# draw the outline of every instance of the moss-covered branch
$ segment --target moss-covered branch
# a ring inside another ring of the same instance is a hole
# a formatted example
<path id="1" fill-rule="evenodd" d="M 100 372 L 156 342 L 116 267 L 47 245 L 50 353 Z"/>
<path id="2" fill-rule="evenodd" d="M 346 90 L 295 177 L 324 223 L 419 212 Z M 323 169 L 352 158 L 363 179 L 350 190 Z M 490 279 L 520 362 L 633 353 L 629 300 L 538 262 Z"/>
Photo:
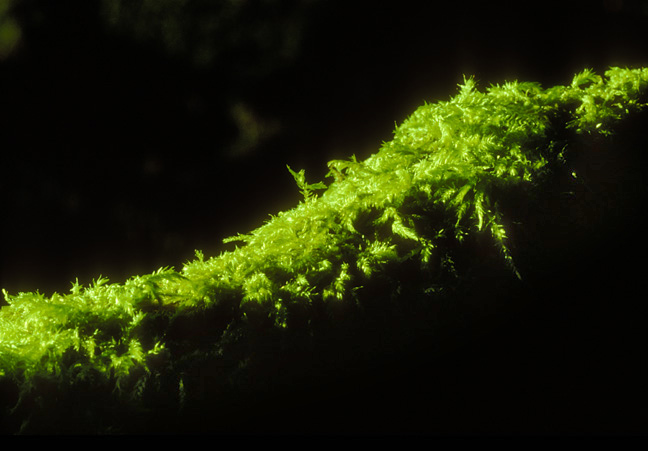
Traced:
<path id="1" fill-rule="evenodd" d="M 312 353 L 331 336 L 330 328 L 367 316 L 369 311 L 416 300 L 431 305 L 445 299 L 467 279 L 470 267 L 460 262 L 478 247 L 487 253 L 468 258 L 487 259 L 491 266 L 500 266 L 511 280 L 524 279 L 525 273 L 516 265 L 515 244 L 507 235 L 514 219 L 506 204 L 512 196 L 532 198 L 558 172 L 570 173 L 574 186 L 582 182 L 568 163 L 570 147 L 578 135 L 610 135 L 617 121 L 645 106 L 648 69 L 611 69 L 602 77 L 584 70 L 568 85 L 544 89 L 536 83 L 510 82 L 479 91 L 473 78 L 465 79 L 457 95 L 447 101 L 423 105 L 395 130 L 394 139 L 364 161 L 354 158 L 329 162 L 331 182 L 308 183 L 304 171 L 291 171 L 305 199 L 293 209 L 273 215 L 261 228 L 225 241 L 243 243 L 235 249 L 207 259 L 200 252 L 180 270 L 164 268 L 152 274 L 134 277 L 119 285 L 100 278 L 87 288 L 75 282 L 69 293 L 47 296 L 37 293 L 4 294 L 9 305 L 0 309 L 0 380 L 11 394 L 3 416 L 8 430 L 22 426 L 25 432 L 62 428 L 96 431 L 122 430 L 128 426 L 113 424 L 121 414 L 98 414 L 101 409 L 152 416 L 203 405 L 203 398 L 222 403 L 266 383 L 256 379 L 255 368 L 269 369 L 268 362 L 286 356 Z M 74 421 L 53 420 L 52 410 L 79 404 Z M 94 397 L 104 408 L 86 400 Z"/>

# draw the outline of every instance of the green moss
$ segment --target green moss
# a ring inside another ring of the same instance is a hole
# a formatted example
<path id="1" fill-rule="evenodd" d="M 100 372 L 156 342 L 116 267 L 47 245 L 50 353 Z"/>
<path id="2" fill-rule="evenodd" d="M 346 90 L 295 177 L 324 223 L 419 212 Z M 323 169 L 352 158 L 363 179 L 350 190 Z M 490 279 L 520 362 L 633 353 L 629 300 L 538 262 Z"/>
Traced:
<path id="1" fill-rule="evenodd" d="M 572 84 L 545 89 L 534 83 L 510 82 L 479 91 L 473 78 L 465 79 L 456 96 L 447 101 L 422 105 L 393 133 L 395 138 L 363 162 L 354 158 L 329 162 L 330 183 L 308 183 L 305 172 L 289 169 L 305 199 L 291 210 L 277 213 L 254 231 L 224 240 L 241 246 L 208 259 L 200 252 L 180 270 L 166 268 L 116 284 L 100 278 L 86 288 L 74 282 L 69 293 L 47 297 L 39 293 L 4 294 L 8 305 L 0 309 L 0 377 L 14 386 L 18 394 L 11 418 L 39 406 L 44 411 L 64 402 L 77 402 L 78 389 L 105 394 L 119 407 L 142 413 L 167 409 L 174 411 L 205 397 L 222 400 L 260 385 L 254 368 L 272 369 L 277 356 L 309 354 L 334 335 L 338 326 L 382 311 L 416 312 L 413 300 L 431 305 L 445 301 L 450 290 L 468 281 L 465 261 L 486 260 L 491 267 L 500 265 L 512 280 L 526 277 L 518 268 L 508 233 L 513 219 L 504 204 L 512 197 L 529 197 L 546 188 L 547 179 L 559 173 L 572 174 L 571 183 L 580 183 L 576 169 L 569 165 L 570 146 L 578 135 L 610 135 L 617 121 L 645 106 L 648 69 L 609 69 L 603 78 L 587 70 L 575 76 Z M 50 399 L 41 394 L 44 379 L 65 395 Z M 471 254 L 477 243 L 487 254 Z"/>

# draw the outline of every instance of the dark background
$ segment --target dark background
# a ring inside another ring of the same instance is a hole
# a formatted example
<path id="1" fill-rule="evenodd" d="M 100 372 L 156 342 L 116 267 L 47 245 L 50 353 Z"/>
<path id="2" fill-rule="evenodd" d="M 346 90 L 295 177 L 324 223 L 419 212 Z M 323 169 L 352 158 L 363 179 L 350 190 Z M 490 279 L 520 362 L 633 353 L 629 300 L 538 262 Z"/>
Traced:
<path id="1" fill-rule="evenodd" d="M 112 2 L 112 6 L 123 6 L 118 15 L 105 2 L 82 0 L 26 0 L 16 3 L 11 13 L 22 33 L 17 46 L 0 63 L 0 184 L 2 215 L 0 239 L 0 286 L 10 291 L 66 292 L 76 276 L 83 285 L 102 274 L 116 282 L 166 266 L 181 267 L 199 248 L 209 256 L 229 248 L 221 244 L 221 238 L 256 228 L 271 214 L 296 206 L 300 196 L 286 167 L 305 168 L 310 181 L 324 180 L 327 160 L 355 155 L 364 159 L 391 138 L 395 123 L 400 123 L 422 103 L 444 100 L 453 95 L 464 74 L 477 76 L 484 86 L 510 79 L 539 81 L 545 86 L 568 83 L 574 73 L 588 66 L 602 72 L 610 65 L 639 66 L 648 64 L 645 35 L 648 24 L 648 2 L 633 0 L 538 2 L 418 2 L 406 0 L 361 2 L 312 0 L 242 2 L 228 1 L 159 2 L 157 11 L 147 11 L 140 2 Z M 180 14 L 173 5 L 186 5 Z"/>

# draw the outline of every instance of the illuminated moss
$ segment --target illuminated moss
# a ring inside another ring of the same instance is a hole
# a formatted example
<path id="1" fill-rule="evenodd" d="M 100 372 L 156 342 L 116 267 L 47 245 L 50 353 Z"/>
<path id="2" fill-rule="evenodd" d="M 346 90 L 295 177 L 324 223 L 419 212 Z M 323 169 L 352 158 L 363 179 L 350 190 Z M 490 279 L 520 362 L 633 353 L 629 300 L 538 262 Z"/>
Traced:
<path id="1" fill-rule="evenodd" d="M 107 390 L 116 405 L 146 413 L 164 399 L 165 408 L 180 411 L 187 402 L 206 396 L 205 376 L 208 384 L 228 386 L 227 393 L 245 384 L 246 371 L 284 346 L 304 346 L 327 326 L 372 308 L 381 296 L 398 303 L 406 291 L 430 303 L 437 302 L 453 282 L 465 280 L 454 262 L 470 240 L 487 241 L 499 251 L 498 259 L 513 280 L 522 278 L 506 232 L 511 219 L 500 206 L 507 193 L 541 191 L 548 176 L 557 171 L 575 172 L 567 163 L 571 136 L 611 133 L 617 121 L 644 106 L 648 69 L 609 69 L 603 78 L 588 71 L 577 74 L 571 84 L 545 90 L 535 83 L 510 82 L 479 91 L 473 78 L 465 79 L 457 95 L 448 101 L 423 105 L 395 130 L 394 139 L 364 161 L 355 159 L 329 161 L 331 183 L 308 183 L 305 172 L 289 169 L 305 199 L 292 209 L 278 213 L 257 229 L 224 241 L 243 244 L 235 249 L 207 259 L 200 251 L 178 271 L 165 267 L 152 274 L 134 277 L 122 284 L 111 284 L 102 277 L 86 288 L 74 283 L 69 293 L 47 296 L 37 293 L 4 294 L 8 305 L 0 310 L 0 376 L 15 385 L 20 394 L 12 415 L 21 415 L 28 406 L 56 409 L 56 403 L 77 402 L 72 394 L 84 387 L 93 394 Z M 67 394 L 52 400 L 39 393 L 45 380 Z M 218 372 L 196 372 L 196 362 L 219 361 Z M 398 268 L 407 268 L 407 287 Z"/>

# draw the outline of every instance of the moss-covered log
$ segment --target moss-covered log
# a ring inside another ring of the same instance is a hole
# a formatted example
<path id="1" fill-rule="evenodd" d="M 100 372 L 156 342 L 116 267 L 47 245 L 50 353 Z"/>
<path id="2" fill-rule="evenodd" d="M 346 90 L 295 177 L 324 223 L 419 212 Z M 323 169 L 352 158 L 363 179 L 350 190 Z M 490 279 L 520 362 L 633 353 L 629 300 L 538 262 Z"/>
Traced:
<path id="1" fill-rule="evenodd" d="M 305 172 L 289 169 L 305 199 L 292 209 L 270 217 L 263 227 L 227 240 L 240 246 L 207 259 L 200 251 L 180 269 L 166 268 L 116 284 L 99 277 L 90 287 L 74 282 L 69 293 L 48 296 L 38 293 L 5 294 L 7 305 L 0 310 L 0 380 L 2 432 L 16 433 L 257 432 L 494 432 L 574 429 L 578 432 L 598 421 L 570 423 L 552 410 L 526 373 L 510 362 L 517 351 L 528 361 L 537 358 L 549 372 L 553 361 L 568 366 L 569 359 L 547 357 L 558 349 L 534 322 L 525 333 L 525 321 L 562 311 L 566 323 L 579 301 L 558 307 L 555 300 L 577 294 L 579 267 L 570 277 L 560 273 L 590 255 L 582 249 L 599 245 L 585 229 L 605 234 L 616 207 L 632 208 L 627 193 L 643 193 L 637 172 L 618 163 L 629 188 L 625 191 L 601 177 L 632 144 L 610 135 L 645 107 L 648 69 L 611 69 L 602 77 L 585 70 L 568 85 L 544 89 L 536 83 L 509 82 L 479 91 L 473 79 L 466 79 L 452 99 L 422 106 L 394 131 L 394 138 L 369 158 L 330 161 L 329 183 L 308 183 Z M 575 285 L 557 294 L 557 281 L 574 280 Z M 624 424 L 634 431 L 641 428 L 643 419 Z M 509 351 L 480 350 L 480 343 Z"/>

